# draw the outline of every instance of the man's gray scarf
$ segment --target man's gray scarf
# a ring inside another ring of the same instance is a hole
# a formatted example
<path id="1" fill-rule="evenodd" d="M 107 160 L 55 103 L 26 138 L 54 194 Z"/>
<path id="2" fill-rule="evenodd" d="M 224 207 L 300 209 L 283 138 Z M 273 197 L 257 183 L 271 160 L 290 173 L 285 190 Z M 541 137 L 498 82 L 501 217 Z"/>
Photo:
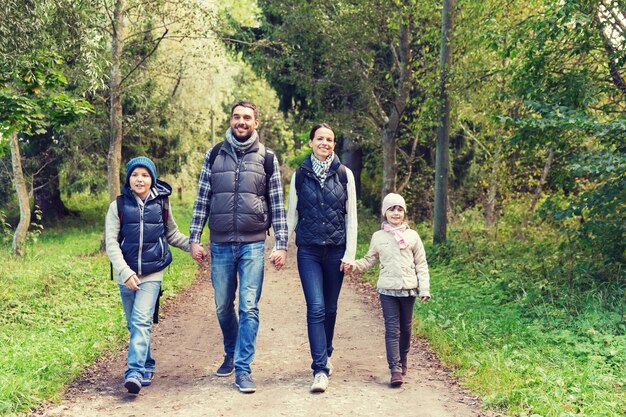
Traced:
<path id="1" fill-rule="evenodd" d="M 232 135 L 231 127 L 226 132 L 225 139 L 236 151 L 240 152 L 244 152 L 257 140 L 258 136 L 257 132 L 258 131 L 254 130 L 250 138 L 243 142 L 241 142 L 236 138 Z"/>

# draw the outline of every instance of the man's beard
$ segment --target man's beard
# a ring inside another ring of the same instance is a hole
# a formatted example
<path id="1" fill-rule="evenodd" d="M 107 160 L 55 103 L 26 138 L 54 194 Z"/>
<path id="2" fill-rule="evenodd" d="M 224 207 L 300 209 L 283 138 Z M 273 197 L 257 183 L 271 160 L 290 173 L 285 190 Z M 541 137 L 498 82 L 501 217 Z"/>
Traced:
<path id="1" fill-rule="evenodd" d="M 240 136 L 236 133 L 233 130 L 233 136 L 236 140 L 240 142 L 244 142 L 248 140 L 252 135 L 252 133 L 242 136 Z"/>

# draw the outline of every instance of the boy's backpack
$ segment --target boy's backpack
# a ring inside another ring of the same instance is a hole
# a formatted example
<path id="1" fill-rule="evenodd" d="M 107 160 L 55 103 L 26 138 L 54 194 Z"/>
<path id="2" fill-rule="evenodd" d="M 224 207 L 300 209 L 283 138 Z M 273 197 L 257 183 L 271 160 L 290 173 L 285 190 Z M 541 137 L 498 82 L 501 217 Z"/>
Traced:
<path id="1" fill-rule="evenodd" d="M 274 172 L 274 154 L 273 150 L 264 145 L 265 149 L 264 169 L 266 176 L 266 200 L 268 204 L 268 214 L 270 225 L 271 223 L 271 211 L 269 195 L 269 185 L 270 179 Z M 222 141 L 215 145 L 211 150 L 209 157 L 209 169 L 211 169 L 214 162 L 224 142 Z M 269 234 L 269 228 L 268 230 L 268 236 Z"/>
<path id="2" fill-rule="evenodd" d="M 347 196 L 348 193 L 347 190 L 347 181 L 348 183 L 346 168 L 342 163 L 337 170 L 337 174 L 340 182 L 342 185 Z M 299 194 L 303 183 L 305 174 L 301 165 L 296 171 L 295 178 L 295 185 L 297 194 Z"/>
<path id="3" fill-rule="evenodd" d="M 124 196 L 120 195 L 116 197 L 116 203 L 118 215 L 120 222 L 120 229 L 117 240 L 120 245 L 121 245 L 123 238 L 121 230 L 124 216 Z M 157 199 L 162 208 L 162 215 L 164 227 L 167 233 L 167 226 L 169 218 L 169 196 L 164 197 Z M 159 311 L 160 299 L 163 294 L 163 289 L 161 288 L 157 297 L 155 304 L 155 309 L 153 315 L 153 323 L 159 323 Z M 113 280 L 113 274 L 112 263 L 110 268 L 111 272 L 111 280 Z"/>

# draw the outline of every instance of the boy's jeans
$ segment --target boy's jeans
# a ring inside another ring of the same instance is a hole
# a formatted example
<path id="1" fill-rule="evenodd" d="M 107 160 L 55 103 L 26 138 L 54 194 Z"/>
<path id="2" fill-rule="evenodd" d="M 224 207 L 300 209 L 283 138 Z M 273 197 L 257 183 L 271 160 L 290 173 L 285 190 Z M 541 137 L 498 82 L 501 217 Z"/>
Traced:
<path id="1" fill-rule="evenodd" d="M 150 341 L 154 309 L 161 285 L 161 281 L 152 281 L 139 284 L 140 290 L 136 291 L 129 290 L 125 285 L 119 285 L 123 308 L 124 310 L 130 335 L 127 366 L 124 376 L 126 378 L 132 375 L 136 377 L 142 377 L 145 371 L 151 372 L 155 372 L 155 361 L 151 354 Z"/>
<path id="2" fill-rule="evenodd" d="M 328 374 L 327 359 L 332 353 L 334 332 L 337 313 L 337 304 L 343 280 L 344 273 L 340 270 L 341 260 L 345 252 L 345 246 L 316 246 L 298 246 L 297 257 L 298 269 L 307 305 L 307 321 L 308 335 L 312 359 L 313 374 L 323 371 Z"/>
<path id="3" fill-rule="evenodd" d="M 259 316 L 258 303 L 261 295 L 264 273 L 264 257 L 265 241 L 246 243 L 211 243 L 211 276 L 214 293 L 217 317 L 223 334 L 225 355 L 234 358 L 234 366 L 237 374 L 244 372 L 251 373 L 251 364 L 254 358 L 256 346 L 256 340 L 259 324 Z M 238 317 L 235 312 L 234 301 L 238 284 L 237 275 L 239 276 L 239 296 Z"/>

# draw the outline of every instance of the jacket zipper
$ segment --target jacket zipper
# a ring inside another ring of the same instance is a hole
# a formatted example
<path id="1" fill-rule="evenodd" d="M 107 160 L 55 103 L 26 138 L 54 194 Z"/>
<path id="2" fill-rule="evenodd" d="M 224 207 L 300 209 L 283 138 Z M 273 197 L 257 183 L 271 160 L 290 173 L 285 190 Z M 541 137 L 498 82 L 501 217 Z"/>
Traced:
<path id="1" fill-rule="evenodd" d="M 140 204 L 139 206 L 140 212 L 140 238 L 139 242 L 138 259 L 138 275 L 141 276 L 142 274 L 142 263 L 141 263 L 143 247 L 143 243 L 144 221 L 144 206 Z"/>

